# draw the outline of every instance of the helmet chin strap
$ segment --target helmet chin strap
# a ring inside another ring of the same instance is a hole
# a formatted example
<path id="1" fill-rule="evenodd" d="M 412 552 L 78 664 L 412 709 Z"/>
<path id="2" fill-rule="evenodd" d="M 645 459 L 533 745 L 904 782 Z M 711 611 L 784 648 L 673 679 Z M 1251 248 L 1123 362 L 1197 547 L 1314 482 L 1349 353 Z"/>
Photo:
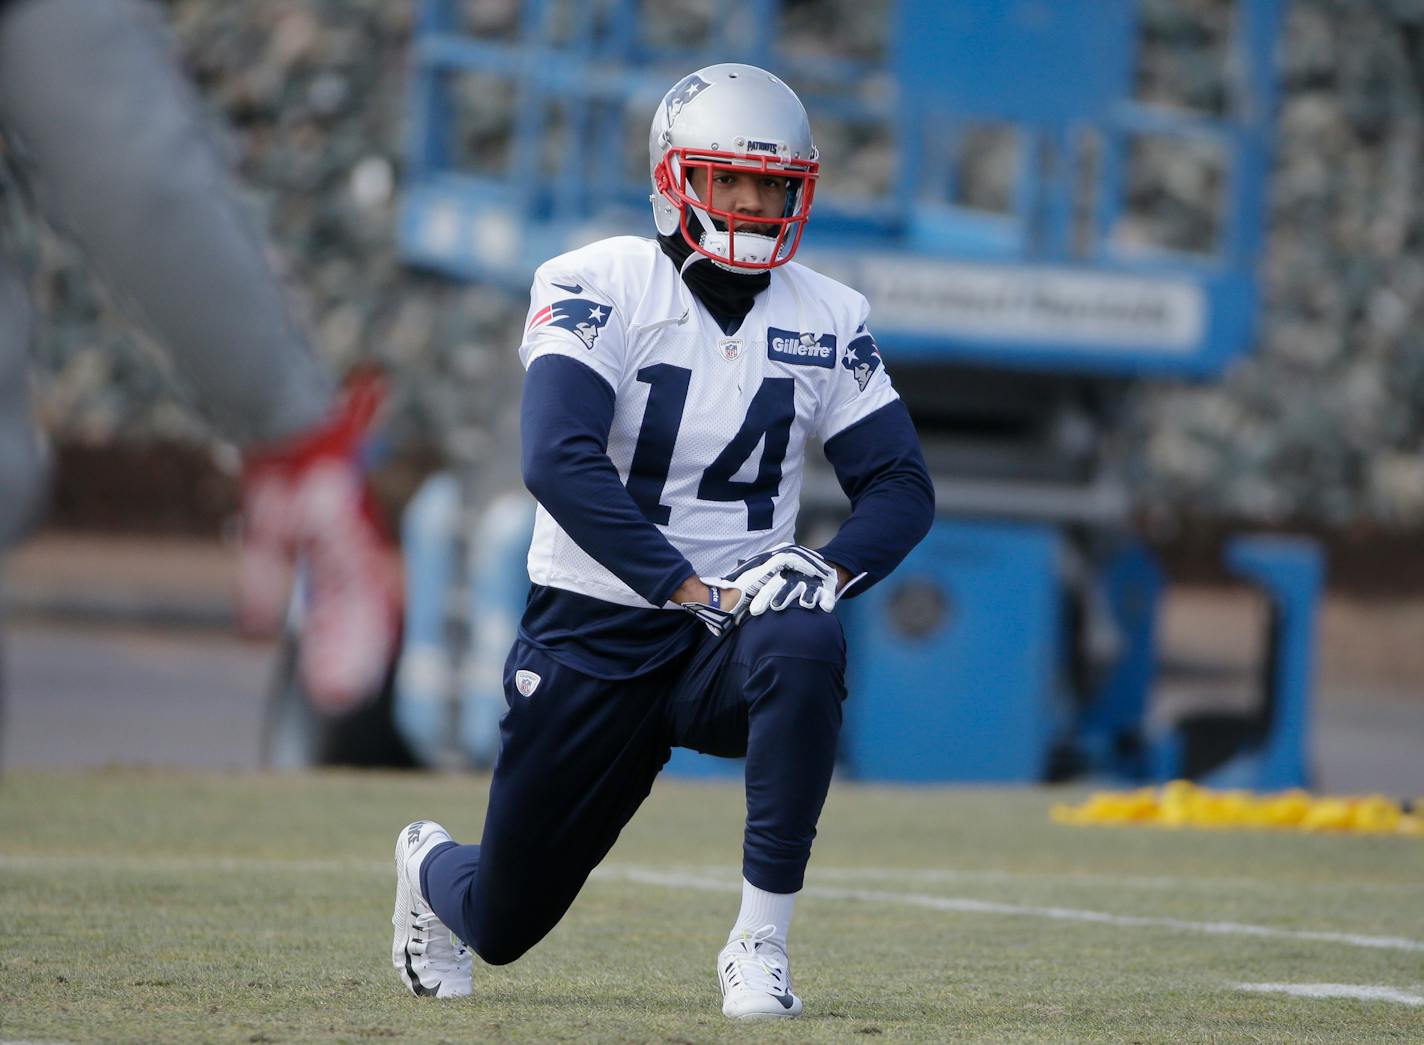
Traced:
<path id="1" fill-rule="evenodd" d="M 732 238 L 727 232 L 714 230 L 710 232 L 704 231 L 700 239 L 700 245 L 710 253 L 722 256 L 707 259 L 720 268 L 741 275 L 754 275 L 763 270 L 746 268 L 736 264 L 737 261 L 763 265 L 771 261 L 776 242 L 775 238 L 748 232 L 739 233 L 735 236 L 736 256 L 731 255 L 730 246 Z M 721 257 L 732 257 L 731 261 L 721 260 Z"/>
<path id="2" fill-rule="evenodd" d="M 761 265 L 773 260 L 772 255 L 776 247 L 776 238 L 750 232 L 740 232 L 735 235 L 737 255 L 733 257 L 730 247 L 733 237 L 725 230 L 717 228 L 714 221 L 703 207 L 693 206 L 688 217 L 688 232 L 697 235 L 698 244 L 705 250 L 721 257 L 707 258 L 713 265 L 738 275 L 755 275 L 764 270 L 746 268 L 734 263 L 738 261 Z M 690 198 L 702 202 L 689 183 L 685 191 Z M 730 262 L 721 258 L 731 258 Z"/>

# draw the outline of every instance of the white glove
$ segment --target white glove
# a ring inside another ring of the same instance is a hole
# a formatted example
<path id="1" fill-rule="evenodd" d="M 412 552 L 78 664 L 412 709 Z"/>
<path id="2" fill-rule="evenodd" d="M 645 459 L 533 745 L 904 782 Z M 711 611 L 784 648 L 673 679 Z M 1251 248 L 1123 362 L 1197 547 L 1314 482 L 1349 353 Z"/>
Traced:
<path id="1" fill-rule="evenodd" d="M 731 610 L 737 624 L 748 614 L 758 616 L 770 610 L 778 612 L 794 605 L 831 612 L 838 598 L 836 569 L 816 551 L 789 542 L 743 560 L 728 577 L 706 580 L 709 586 L 738 588 L 743 596 Z"/>
<path id="2" fill-rule="evenodd" d="M 808 609 L 819 609 L 829 613 L 835 606 L 838 578 L 835 568 L 815 551 L 796 545 L 790 545 L 776 552 L 768 562 L 768 567 L 776 563 L 779 567 L 760 587 L 751 602 L 747 612 L 757 617 L 768 610 L 779 612 L 795 605 Z"/>
<path id="3" fill-rule="evenodd" d="M 834 589 L 835 571 L 816 552 L 788 543 L 741 561 L 728 577 L 699 578 L 708 587 L 712 601 L 708 603 L 684 602 L 681 608 L 699 618 L 714 635 L 721 636 L 741 622 L 748 614 L 759 615 L 766 611 L 774 595 L 786 587 L 788 577 L 809 582 L 819 588 L 825 569 L 829 569 Z M 720 595 L 722 589 L 736 589 L 741 593 L 737 603 L 729 607 L 721 606 Z M 775 609 L 784 609 L 791 601 L 782 601 Z M 802 590 L 796 586 L 798 598 Z"/>

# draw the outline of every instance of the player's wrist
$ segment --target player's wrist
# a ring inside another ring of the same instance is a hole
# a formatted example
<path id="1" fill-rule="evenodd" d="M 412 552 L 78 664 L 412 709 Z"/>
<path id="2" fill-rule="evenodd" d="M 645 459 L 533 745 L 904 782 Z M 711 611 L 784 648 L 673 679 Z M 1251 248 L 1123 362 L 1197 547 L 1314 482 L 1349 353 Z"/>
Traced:
<path id="1" fill-rule="evenodd" d="M 694 603 L 710 604 L 709 593 L 709 588 L 700 578 L 694 575 L 687 578 L 674 592 L 670 600 L 677 604 Z"/>
<path id="2" fill-rule="evenodd" d="M 730 612 L 736 607 L 741 597 L 741 593 L 738 589 L 712 586 L 694 575 L 683 582 L 671 597 L 671 601 L 679 605 L 690 603 L 697 603 Z"/>

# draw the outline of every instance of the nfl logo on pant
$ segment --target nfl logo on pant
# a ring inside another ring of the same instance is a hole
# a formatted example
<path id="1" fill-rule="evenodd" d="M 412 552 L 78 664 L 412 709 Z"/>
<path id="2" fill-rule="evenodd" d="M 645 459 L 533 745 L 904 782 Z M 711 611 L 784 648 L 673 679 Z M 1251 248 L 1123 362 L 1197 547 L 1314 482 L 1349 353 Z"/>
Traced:
<path id="1" fill-rule="evenodd" d="M 531 671 L 525 670 L 518 670 L 515 675 L 515 685 L 518 692 L 523 696 L 527 698 L 533 694 L 541 681 L 541 676 Z"/>

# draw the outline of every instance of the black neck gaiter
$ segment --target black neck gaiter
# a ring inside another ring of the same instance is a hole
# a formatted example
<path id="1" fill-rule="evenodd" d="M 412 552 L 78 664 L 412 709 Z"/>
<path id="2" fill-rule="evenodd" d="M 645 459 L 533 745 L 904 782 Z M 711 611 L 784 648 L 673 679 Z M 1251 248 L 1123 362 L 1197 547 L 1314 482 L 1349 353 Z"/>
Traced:
<path id="1" fill-rule="evenodd" d="M 694 251 L 678 230 L 669 235 L 658 235 L 658 242 L 663 252 L 682 273 L 683 281 L 728 336 L 735 332 L 752 308 L 757 294 L 769 287 L 770 271 L 743 274 L 728 271 L 703 258 L 682 269 L 683 264 Z M 695 216 L 689 216 L 689 230 L 694 237 L 700 235 L 700 227 Z"/>

